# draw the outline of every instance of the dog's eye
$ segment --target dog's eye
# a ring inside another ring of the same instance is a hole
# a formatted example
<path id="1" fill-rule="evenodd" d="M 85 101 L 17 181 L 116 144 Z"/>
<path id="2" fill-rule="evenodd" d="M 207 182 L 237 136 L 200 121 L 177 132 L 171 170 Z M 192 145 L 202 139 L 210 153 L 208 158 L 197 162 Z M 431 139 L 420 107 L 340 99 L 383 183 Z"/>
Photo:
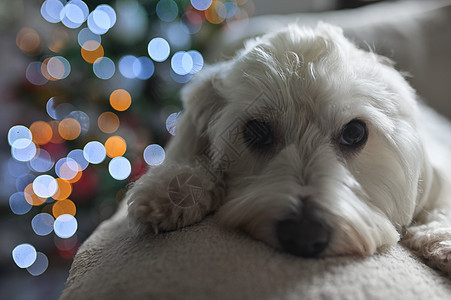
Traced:
<path id="1" fill-rule="evenodd" d="M 273 143 L 273 135 L 270 127 L 268 123 L 262 120 L 252 119 L 246 123 L 243 129 L 243 137 L 245 142 L 249 147 L 254 148 L 261 148 L 269 146 Z"/>
<path id="2" fill-rule="evenodd" d="M 345 125 L 341 133 L 340 140 L 340 144 L 347 147 L 357 148 L 363 146 L 366 142 L 368 137 L 367 128 L 365 123 L 359 120 L 353 120 L 346 125 Z"/>

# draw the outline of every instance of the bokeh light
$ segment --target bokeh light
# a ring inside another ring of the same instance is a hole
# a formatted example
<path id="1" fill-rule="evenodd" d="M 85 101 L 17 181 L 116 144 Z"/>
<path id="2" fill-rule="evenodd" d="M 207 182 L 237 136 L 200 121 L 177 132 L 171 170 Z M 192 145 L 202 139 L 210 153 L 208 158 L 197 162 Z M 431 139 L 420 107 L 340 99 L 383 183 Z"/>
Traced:
<path id="1" fill-rule="evenodd" d="M 98 41 L 92 40 L 87 40 L 83 45 L 81 49 L 81 55 L 83 59 L 87 62 L 92 64 L 98 59 L 103 57 L 104 55 L 104 50 L 102 46 Z"/>
<path id="2" fill-rule="evenodd" d="M 47 144 L 51 139 L 53 134 L 52 127 L 47 123 L 43 121 L 37 121 L 32 123 L 29 129 L 32 135 L 33 139 L 33 140 L 36 144 L 43 145 Z"/>
<path id="3" fill-rule="evenodd" d="M 142 80 L 146 80 L 150 78 L 154 73 L 155 68 L 154 64 L 150 58 L 146 57 L 139 57 L 133 64 L 132 69 L 135 77 Z"/>
<path id="4" fill-rule="evenodd" d="M 120 73 L 125 77 L 131 79 L 136 77 L 135 73 L 133 69 L 133 65 L 137 60 L 136 56 L 128 55 L 123 57 L 119 60 L 119 65 L 118 63 Z"/>
<path id="5" fill-rule="evenodd" d="M 181 75 L 186 75 L 190 73 L 192 71 L 193 67 L 193 60 L 192 58 L 187 52 L 183 51 L 179 51 L 174 54 L 171 60 L 171 65 L 172 69 L 176 74 Z"/>
<path id="6" fill-rule="evenodd" d="M 38 214 L 33 218 L 31 222 L 32 228 L 35 233 L 40 236 L 44 236 L 50 234 L 53 230 L 54 218 L 49 214 L 45 213 L 41 213 L 39 214 Z"/>
<path id="7" fill-rule="evenodd" d="M 51 23 L 57 23 L 61 21 L 61 11 L 63 10 L 64 6 L 59 0 L 47 0 L 42 3 L 41 8 L 41 14 L 44 19 Z"/>
<path id="8" fill-rule="evenodd" d="M 31 245 L 26 243 L 16 246 L 12 251 L 12 256 L 14 261 L 17 265 L 18 267 L 22 268 L 26 268 L 32 265 L 35 261 L 37 257 L 37 253 L 35 248 Z"/>
<path id="9" fill-rule="evenodd" d="M 193 66 L 191 72 L 191 74 L 194 74 L 198 72 L 202 69 L 204 65 L 204 61 L 203 57 L 201 53 L 195 50 L 191 50 L 187 52 L 191 57 L 193 61 Z"/>
<path id="10" fill-rule="evenodd" d="M 111 112 L 103 112 L 98 118 L 97 123 L 98 121 L 98 126 L 101 131 L 105 133 L 112 133 L 116 131 L 119 127 L 120 122 L 118 117 L 115 113 Z"/>
<path id="11" fill-rule="evenodd" d="M 177 112 L 179 113 L 173 113 L 169 115 L 165 122 L 167 131 L 172 135 L 175 136 L 176 132 L 176 126 L 179 119 L 181 115 L 181 112 Z"/>
<path id="12" fill-rule="evenodd" d="M 86 20 L 88 16 L 89 10 L 88 6 L 84 2 L 80 0 L 71 0 L 63 8 L 60 13 L 61 22 L 67 27 L 73 29 L 80 27 Z"/>
<path id="13" fill-rule="evenodd" d="M 70 182 L 61 178 L 57 178 L 56 180 L 58 185 L 58 188 L 56 192 L 53 196 L 52 198 L 56 200 L 62 200 L 66 199 L 71 195 L 72 191 L 72 186 Z"/>
<path id="14" fill-rule="evenodd" d="M 212 2 L 212 0 L 191 0 L 191 3 L 194 8 L 200 11 L 203 11 L 207 9 L 211 6 Z"/>
<path id="15" fill-rule="evenodd" d="M 26 173 L 19 176 L 16 178 L 16 190 L 19 191 L 25 191 L 28 185 L 30 185 L 31 187 L 31 191 L 32 191 L 32 183 L 37 176 L 36 176 L 33 174 L 29 173 Z"/>
<path id="16" fill-rule="evenodd" d="M 44 253 L 38 252 L 35 260 L 33 264 L 27 268 L 27 271 L 33 276 L 38 276 L 42 274 L 47 270 L 49 263 L 47 256 Z"/>
<path id="17" fill-rule="evenodd" d="M 143 154 L 144 159 L 147 164 L 153 166 L 159 165 L 164 162 L 165 156 L 165 152 L 163 148 L 159 145 L 157 144 L 154 144 L 147 146 L 144 151 Z"/>
<path id="18" fill-rule="evenodd" d="M 77 40 L 79 45 L 82 49 L 86 42 L 91 41 L 93 41 L 97 43 L 98 45 L 101 44 L 101 36 L 90 31 L 89 28 L 84 28 L 82 29 L 81 29 L 77 36 Z M 97 45 L 96 49 L 98 47 Z"/>
<path id="19" fill-rule="evenodd" d="M 66 157 L 59 159 L 55 165 L 55 171 L 57 175 L 61 178 L 65 180 L 71 180 L 75 178 L 81 170 L 81 168 L 79 164 L 74 160 Z"/>
<path id="20" fill-rule="evenodd" d="M 226 13 L 226 9 L 223 3 L 220 1 L 213 0 L 210 6 L 206 11 L 205 9 L 205 16 L 208 21 L 213 24 L 218 24 L 222 23 L 225 19 L 226 18 L 222 16 L 227 14 Z"/>
<path id="21" fill-rule="evenodd" d="M 28 66 L 25 74 L 28 81 L 33 84 L 36 85 L 40 86 L 45 84 L 49 81 L 45 78 L 41 71 L 41 67 L 42 63 L 40 62 L 31 62 Z"/>
<path id="22" fill-rule="evenodd" d="M 85 159 L 83 150 L 79 149 L 73 149 L 68 153 L 67 158 L 70 159 L 74 160 L 78 165 L 81 170 L 85 170 L 89 164 L 89 162 Z"/>
<path id="23" fill-rule="evenodd" d="M 27 139 L 21 138 L 22 139 L 15 140 L 11 147 L 11 154 L 16 160 L 21 161 L 28 161 L 32 160 L 35 156 L 37 152 L 37 148 L 35 144 L 31 141 Z"/>
<path id="24" fill-rule="evenodd" d="M 9 174 L 14 177 L 19 177 L 25 175 L 30 171 L 28 165 L 27 167 L 27 163 L 25 162 L 18 161 L 12 157 L 8 159 L 7 166 Z M 21 190 L 23 190 L 24 186 L 22 189 L 18 189 Z"/>
<path id="25" fill-rule="evenodd" d="M 38 153 L 33 159 L 28 162 L 31 168 L 36 172 L 46 172 L 50 170 L 53 167 L 54 163 L 52 159 L 50 154 L 45 150 L 43 149 L 39 149 Z"/>
<path id="26" fill-rule="evenodd" d="M 161 62 L 165 61 L 169 56 L 170 52 L 170 47 L 168 42 L 164 39 L 160 37 L 156 37 L 158 38 L 154 38 L 149 42 L 148 47 L 148 51 L 149 55 L 154 61 Z"/>
<path id="27" fill-rule="evenodd" d="M 115 65 L 113 61 L 110 58 L 106 57 L 103 57 L 96 59 L 93 65 L 93 71 L 96 76 L 101 79 L 105 80 L 109 79 L 114 75 L 115 71 Z"/>
<path id="28" fill-rule="evenodd" d="M 24 192 L 25 199 L 30 205 L 37 206 L 42 205 L 48 199 L 46 198 L 40 197 L 37 195 L 35 193 L 33 189 L 33 183 L 30 183 L 25 187 Z"/>
<path id="29" fill-rule="evenodd" d="M 49 75 L 56 79 L 63 79 L 67 77 L 70 73 L 71 69 L 70 64 L 66 58 L 60 56 L 56 56 L 51 58 L 50 58 L 47 63 L 47 71 Z"/>
<path id="30" fill-rule="evenodd" d="M 106 33 L 109 29 L 113 27 L 116 21 L 116 14 L 113 8 L 106 4 L 102 4 L 97 6 L 95 10 L 90 13 L 88 17 L 88 27 L 93 33 L 101 35 Z"/>
<path id="31" fill-rule="evenodd" d="M 7 135 L 9 145 L 13 145 L 15 141 L 22 139 L 23 139 L 27 140 L 31 142 L 32 138 L 32 132 L 26 127 L 22 125 L 16 125 L 12 127 L 11 127 L 8 132 L 8 137 Z"/>
<path id="32" fill-rule="evenodd" d="M 157 15 L 160 19 L 161 20 L 165 22 L 171 22 L 175 20 L 175 19 L 178 15 L 178 7 L 176 3 L 172 0 L 160 0 L 157 4 L 156 9 L 156 13 Z"/>
<path id="33" fill-rule="evenodd" d="M 166 26 L 165 32 L 167 37 L 168 41 L 173 49 L 185 49 L 190 47 L 191 43 L 191 38 L 189 34 L 189 30 L 183 22 L 172 22 Z"/>
<path id="34" fill-rule="evenodd" d="M 111 136 L 113 137 L 109 137 L 105 143 L 105 147 L 106 153 L 110 158 L 121 156 L 126 152 L 127 146 L 126 142 L 125 141 L 122 137 L 118 136 Z"/>
<path id="35" fill-rule="evenodd" d="M 102 163 L 106 156 L 106 151 L 104 145 L 97 141 L 91 141 L 84 146 L 83 152 L 85 158 L 89 163 L 96 164 Z"/>
<path id="36" fill-rule="evenodd" d="M 61 238 L 69 238 L 75 234 L 77 230 L 78 226 L 78 225 L 77 221 L 75 217 L 69 214 L 64 214 L 62 215 L 61 215 L 55 220 L 54 225 L 54 231 L 57 236 Z"/>
<path id="37" fill-rule="evenodd" d="M 132 100 L 130 95 L 126 90 L 122 89 L 116 89 L 111 93 L 109 98 L 110 102 L 110 104 L 115 110 L 120 111 L 124 111 L 128 109 L 130 107 Z"/>
<path id="38" fill-rule="evenodd" d="M 131 172 L 131 165 L 128 159 L 124 157 L 114 157 L 110 162 L 108 167 L 110 175 L 115 179 L 118 180 L 122 180 L 127 179 Z"/>
<path id="39" fill-rule="evenodd" d="M 74 203 L 70 200 L 69 199 L 65 199 L 56 202 L 53 204 L 52 211 L 54 217 L 57 218 L 62 215 L 67 214 L 73 216 L 75 216 L 76 212 L 76 207 Z"/>
<path id="40" fill-rule="evenodd" d="M 57 117 L 55 107 L 55 99 L 52 97 L 47 101 L 46 105 L 46 109 L 47 113 L 51 118 L 56 119 L 57 119 Z"/>
<path id="41" fill-rule="evenodd" d="M 81 131 L 81 127 L 79 122 L 73 118 L 65 118 L 59 123 L 58 128 L 58 132 L 61 137 L 66 140 L 73 140 L 77 138 L 80 135 Z"/>
<path id="42" fill-rule="evenodd" d="M 33 182 L 33 190 L 35 194 L 39 197 L 44 198 L 48 198 L 53 196 L 56 192 L 58 188 L 58 185 L 56 181 L 52 176 L 48 175 L 41 175 L 37 177 L 36 177 L 34 181 Z"/>
<path id="43" fill-rule="evenodd" d="M 69 113 L 68 117 L 71 118 L 75 119 L 79 124 L 81 130 L 81 134 L 88 132 L 90 124 L 90 119 L 88 115 L 85 112 L 81 111 L 73 111 Z"/>
<path id="44" fill-rule="evenodd" d="M 23 27 L 18 33 L 16 37 L 16 44 L 19 48 L 20 50 L 26 54 L 31 55 L 36 54 L 40 48 L 41 44 L 41 40 L 39 35 L 34 29 L 26 27 Z"/>
<path id="45" fill-rule="evenodd" d="M 25 214 L 31 210 L 32 206 L 32 205 L 27 202 L 26 200 L 23 192 L 16 192 L 10 196 L 9 201 L 10 208 L 13 213 L 17 215 L 21 215 Z"/>

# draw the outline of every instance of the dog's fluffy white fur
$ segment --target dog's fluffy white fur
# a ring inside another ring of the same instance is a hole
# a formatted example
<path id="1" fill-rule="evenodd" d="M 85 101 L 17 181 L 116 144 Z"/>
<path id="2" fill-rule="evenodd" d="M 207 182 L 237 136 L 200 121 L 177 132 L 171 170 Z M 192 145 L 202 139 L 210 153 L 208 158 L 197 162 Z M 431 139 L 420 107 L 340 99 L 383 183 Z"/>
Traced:
<path id="1" fill-rule="evenodd" d="M 247 42 L 243 50 L 230 60 L 205 68 L 182 91 L 184 112 L 177 125 L 176 135 L 168 146 L 164 163 L 151 169 L 132 185 L 127 195 L 129 218 L 137 229 L 151 229 L 157 232 L 176 229 L 200 221 L 206 214 L 215 211 L 221 224 L 243 229 L 253 237 L 277 248 L 303 256 L 321 256 L 351 254 L 372 255 L 380 246 L 396 244 L 401 238 L 403 243 L 424 257 L 429 264 L 451 273 L 450 184 L 451 157 L 450 144 L 445 144 L 443 132 L 451 132 L 448 122 L 417 101 L 415 92 L 388 59 L 358 48 L 345 38 L 340 28 L 321 23 L 314 29 L 294 25 Z"/>

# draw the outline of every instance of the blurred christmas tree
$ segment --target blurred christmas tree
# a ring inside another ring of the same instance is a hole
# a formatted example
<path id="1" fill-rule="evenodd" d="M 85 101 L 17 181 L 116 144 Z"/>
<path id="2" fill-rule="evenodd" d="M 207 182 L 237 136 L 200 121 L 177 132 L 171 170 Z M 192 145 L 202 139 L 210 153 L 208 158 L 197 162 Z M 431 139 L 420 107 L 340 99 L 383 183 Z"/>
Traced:
<path id="1" fill-rule="evenodd" d="M 44 273 L 50 262 L 72 258 L 81 243 L 99 223 L 113 213 L 129 182 L 135 180 L 149 167 L 160 164 L 164 159 L 164 145 L 175 132 L 175 127 L 181 108 L 178 92 L 180 87 L 204 66 L 203 49 L 209 45 L 211 36 L 219 30 L 230 30 L 229 22 L 246 19 L 253 12 L 252 0 L 217 1 L 207 0 L 150 0 L 134 1 L 120 0 L 106 5 L 99 0 L 83 1 L 45 0 L 38 7 L 33 3 L 23 3 L 38 20 L 24 20 L 15 42 L 27 61 L 24 71 L 23 81 L 17 83 L 14 90 L 14 100 L 20 114 L 8 128 L 8 142 L 11 155 L 5 165 L 3 188 L 11 192 L 7 206 L 2 206 L 1 215 L 20 218 L 21 228 L 16 234 L 14 247 L 10 248 L 15 264 L 36 276 Z"/>

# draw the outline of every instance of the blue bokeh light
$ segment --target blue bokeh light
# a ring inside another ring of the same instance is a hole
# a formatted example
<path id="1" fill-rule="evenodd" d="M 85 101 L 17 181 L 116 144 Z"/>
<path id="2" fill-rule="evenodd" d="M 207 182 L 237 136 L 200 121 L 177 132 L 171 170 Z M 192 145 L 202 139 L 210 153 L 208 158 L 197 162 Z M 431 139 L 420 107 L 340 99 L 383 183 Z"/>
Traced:
<path id="1" fill-rule="evenodd" d="M 36 195 L 42 198 L 47 198 L 51 197 L 57 192 L 58 188 L 58 184 L 56 180 L 52 176 L 45 174 L 46 175 L 41 175 L 35 178 L 33 182 L 33 190 Z"/>
<path id="2" fill-rule="evenodd" d="M 179 113 L 173 113 L 169 115 L 165 122 L 167 131 L 172 135 L 175 136 L 176 132 L 176 126 L 179 119 L 181 115 L 181 112 L 177 112 Z"/>
<path id="3" fill-rule="evenodd" d="M 32 207 L 32 205 L 27 202 L 25 198 L 25 194 L 22 192 L 16 192 L 10 196 L 9 201 L 10 208 L 13 213 L 17 215 L 23 215 L 30 211 Z"/>
<path id="4" fill-rule="evenodd" d="M 169 56 L 170 52 L 170 47 L 168 42 L 164 39 L 160 37 L 158 37 L 151 40 L 148 45 L 148 51 L 149 55 L 154 61 L 161 62 L 165 61 Z"/>
<path id="5" fill-rule="evenodd" d="M 89 28 L 83 28 L 79 33 L 77 37 L 78 43 L 80 46 L 81 47 L 88 41 L 95 41 L 100 44 L 101 44 L 101 36 L 98 34 L 93 33 Z"/>
<path id="6" fill-rule="evenodd" d="M 39 149 L 38 155 L 36 156 L 30 161 L 28 163 L 32 169 L 36 172 L 46 172 L 50 170 L 53 166 L 54 163 L 52 159 L 50 154 L 45 150 L 43 149 Z"/>
<path id="7" fill-rule="evenodd" d="M 17 265 L 18 267 L 22 268 L 26 268 L 32 265 L 35 261 L 37 257 L 37 253 L 35 248 L 32 245 L 24 243 L 26 244 L 21 244 L 15 247 L 12 251 L 12 256 L 14 261 Z"/>
<path id="8" fill-rule="evenodd" d="M 61 11 L 63 10 L 64 6 L 59 0 L 47 0 L 42 3 L 40 12 L 41 12 L 42 17 L 47 21 L 51 23 L 57 23 L 61 21 Z"/>
<path id="9" fill-rule="evenodd" d="M 104 145 L 97 141 L 92 141 L 88 143 L 84 147 L 83 151 L 84 157 L 89 163 L 96 164 L 102 163 L 106 156 L 106 151 Z"/>
<path id="10" fill-rule="evenodd" d="M 75 161 L 81 169 L 81 170 L 85 170 L 89 164 L 89 163 L 84 156 L 84 151 L 80 149 L 74 149 L 69 152 L 67 156 L 67 159 L 71 159 Z"/>
<path id="11" fill-rule="evenodd" d="M 137 78 L 143 80 L 149 79 L 154 73 L 155 68 L 154 64 L 150 58 L 146 57 L 143 56 L 143 57 L 136 58 L 138 59 L 133 63 L 133 72 L 136 77 Z"/>
<path id="12" fill-rule="evenodd" d="M 157 15 L 160 19 L 161 20 L 165 22 L 171 22 L 175 20 L 175 19 L 178 15 L 178 7 L 176 3 L 172 0 L 160 0 L 157 5 L 156 8 L 156 13 Z"/>
<path id="13" fill-rule="evenodd" d="M 153 166 L 159 165 L 164 162 L 165 156 L 165 151 L 160 145 L 156 144 L 152 144 L 152 145 L 147 146 L 144 151 L 143 154 L 144 159 L 147 164 Z"/>
<path id="14" fill-rule="evenodd" d="M 77 230 L 78 226 L 77 219 L 73 216 L 68 214 L 65 214 L 61 215 L 55 220 L 54 225 L 54 231 L 57 236 L 61 238 L 69 238 L 75 234 Z"/>
<path id="15" fill-rule="evenodd" d="M 130 55 L 126 55 L 120 59 L 118 64 L 119 70 L 122 75 L 127 78 L 132 79 L 136 77 L 136 75 L 133 69 L 134 64 L 136 63 L 137 59 L 135 56 Z"/>
<path id="16" fill-rule="evenodd" d="M 129 176 L 131 172 L 131 165 L 128 159 L 124 157 L 114 157 L 110 162 L 108 167 L 110 175 L 115 179 L 118 180 L 123 180 L 129 177 Z"/>
<path id="17" fill-rule="evenodd" d="M 48 259 L 46 255 L 40 252 L 37 252 L 36 260 L 35 261 L 31 266 L 27 268 L 27 270 L 30 274 L 34 276 L 38 276 L 42 274 L 47 270 L 49 262 Z"/>
<path id="18" fill-rule="evenodd" d="M 192 71 L 193 67 L 193 60 L 192 58 L 187 52 L 183 51 L 179 51 L 174 54 L 171 60 L 171 65 L 172 69 L 176 74 L 181 75 L 186 75 L 190 73 Z"/>
<path id="19" fill-rule="evenodd" d="M 114 75 L 115 71 L 115 65 L 113 61 L 110 58 L 106 57 L 101 57 L 103 58 L 99 58 L 94 62 L 93 67 L 93 71 L 96 76 L 101 79 L 105 80 L 109 79 Z"/>
<path id="20" fill-rule="evenodd" d="M 203 11 L 207 9 L 211 6 L 212 2 L 212 0 L 191 0 L 191 3 L 194 8 L 200 11 Z"/>
<path id="21" fill-rule="evenodd" d="M 33 218 L 31 222 L 32 228 L 35 233 L 40 236 L 44 236 L 49 234 L 53 231 L 54 217 L 49 214 L 45 213 L 41 213 L 39 214 L 38 214 Z"/>

